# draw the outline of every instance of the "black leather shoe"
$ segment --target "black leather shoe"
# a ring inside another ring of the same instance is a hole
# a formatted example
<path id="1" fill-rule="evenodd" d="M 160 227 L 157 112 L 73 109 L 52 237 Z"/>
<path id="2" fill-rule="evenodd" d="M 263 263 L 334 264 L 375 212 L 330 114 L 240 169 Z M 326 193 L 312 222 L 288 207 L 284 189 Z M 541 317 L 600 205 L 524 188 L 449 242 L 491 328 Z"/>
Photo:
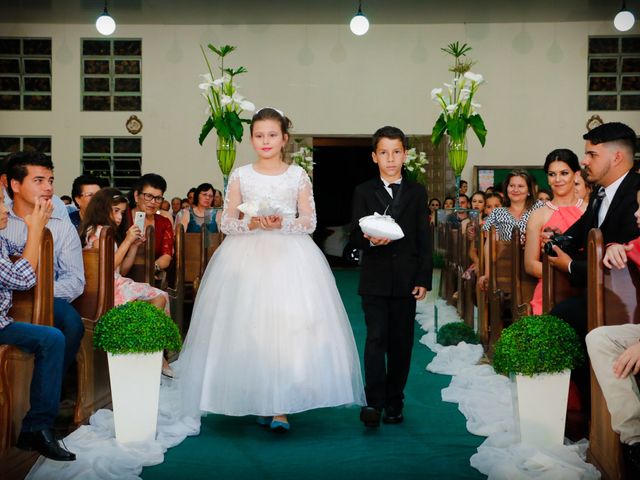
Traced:
<path id="1" fill-rule="evenodd" d="M 384 415 L 381 421 L 386 424 L 398 424 L 403 422 L 404 418 L 402 412 L 402 410 L 398 410 L 389 408 L 385 408 Z"/>
<path id="2" fill-rule="evenodd" d="M 364 406 L 366 407 L 362 407 L 360 414 L 360 420 L 364 423 L 365 427 L 373 427 L 371 428 L 379 427 L 380 423 L 381 412 L 377 409 L 369 406 Z"/>
<path id="3" fill-rule="evenodd" d="M 74 461 L 76 456 L 61 446 L 55 436 L 52 429 L 43 429 L 43 430 L 32 432 L 20 432 L 16 446 L 21 449 L 30 451 L 33 450 L 50 459 L 58 461 Z"/>
<path id="4" fill-rule="evenodd" d="M 626 444 L 622 444 L 623 456 L 626 472 L 628 478 L 640 478 L 640 443 L 636 443 L 632 445 Z"/>

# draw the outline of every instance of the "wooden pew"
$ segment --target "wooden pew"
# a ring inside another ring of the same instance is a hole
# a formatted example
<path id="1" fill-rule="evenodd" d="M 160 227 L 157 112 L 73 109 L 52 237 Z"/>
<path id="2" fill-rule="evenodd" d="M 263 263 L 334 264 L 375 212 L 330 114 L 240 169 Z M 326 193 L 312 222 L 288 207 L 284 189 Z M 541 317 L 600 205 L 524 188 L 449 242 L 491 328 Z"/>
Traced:
<path id="1" fill-rule="evenodd" d="M 83 259 L 85 275 L 85 288 L 83 294 L 74 301 L 73 305 L 82 317 L 85 329 L 84 335 L 77 358 L 78 388 L 74 417 L 74 421 L 76 425 L 86 422 L 95 411 L 109 405 L 111 401 L 110 384 L 106 352 L 93 348 L 93 333 L 99 318 L 114 306 L 114 232 L 108 227 L 102 227 L 97 248 L 83 250 Z"/>
<path id="2" fill-rule="evenodd" d="M 444 291 L 445 296 L 443 297 L 449 304 L 453 305 L 456 303 L 453 298 L 453 295 L 457 289 L 459 244 L 459 229 L 448 223 L 445 228 L 447 245 L 446 254 L 444 260 L 444 268 L 442 274 L 445 282 Z"/>
<path id="3" fill-rule="evenodd" d="M 588 235 L 588 331 L 603 325 L 616 325 L 626 323 L 640 323 L 640 311 L 638 307 L 640 296 L 640 273 L 637 266 L 630 260 L 626 268 L 609 270 L 602 265 L 605 247 L 600 229 L 592 229 Z M 600 471 L 605 479 L 624 479 L 625 475 L 619 436 L 611 429 L 611 418 L 603 395 L 594 373 L 591 368 L 591 415 L 588 458 Z"/>
<path id="4" fill-rule="evenodd" d="M 206 250 L 205 261 L 203 273 L 209 261 L 215 252 L 219 247 L 224 239 L 224 234 L 219 232 L 215 233 L 205 233 L 205 246 Z"/>
<path id="5" fill-rule="evenodd" d="M 511 286 L 512 298 L 511 305 L 512 319 L 513 323 L 523 316 L 532 314 L 530 302 L 533 296 L 534 291 L 538 282 L 537 278 L 532 276 L 527 273 L 524 267 L 524 246 L 521 240 L 521 233 L 518 227 L 515 226 L 512 233 L 511 249 L 512 267 L 512 282 Z"/>
<path id="6" fill-rule="evenodd" d="M 171 316 L 178 327 L 182 336 L 186 335 L 184 316 L 185 286 L 185 262 L 187 257 L 190 252 L 190 246 L 185 244 L 186 236 L 183 225 L 180 223 L 176 225 L 174 233 L 174 258 L 172 272 L 172 278 L 167 292 L 169 296 Z"/>
<path id="7" fill-rule="evenodd" d="M 488 303 L 488 292 L 481 289 L 479 284 L 476 282 L 476 295 L 478 311 L 478 333 L 481 343 L 485 346 L 485 350 L 489 344 L 489 332 L 490 328 L 489 324 Z M 478 271 L 480 276 L 484 274 L 485 268 L 485 262 L 484 247 L 486 239 L 485 233 L 480 229 L 479 229 L 475 239 L 479 262 Z"/>
<path id="8" fill-rule="evenodd" d="M 542 295 L 543 305 L 542 312 L 547 313 L 558 303 L 570 297 L 579 295 L 582 290 L 571 286 L 568 274 L 560 271 L 552 266 L 548 259 L 547 255 L 543 253 L 542 258 L 543 271 L 542 269 L 543 289 L 543 297 Z"/>
<path id="9" fill-rule="evenodd" d="M 30 387 L 33 371 L 33 355 L 24 352 L 16 347 L 1 344 L 0 349 L 0 478 L 23 478 L 38 458 L 38 453 L 27 452 L 13 448 L 21 429 L 22 420 L 30 407 L 29 399 Z M 13 306 L 8 313 L 16 321 L 49 326 L 53 326 L 53 280 L 54 276 L 53 259 L 53 239 L 50 231 L 45 228 L 42 235 L 39 252 L 38 267 L 36 273 L 36 285 L 29 291 L 13 292 Z"/>
<path id="10" fill-rule="evenodd" d="M 138 282 L 147 283 L 154 286 L 155 262 L 155 231 L 154 226 L 150 225 L 146 227 L 145 234 L 146 241 L 142 246 L 138 248 L 134 263 L 130 270 L 126 276 Z"/>
<path id="11" fill-rule="evenodd" d="M 511 242 L 496 240 L 495 226 L 490 229 L 488 241 L 489 243 L 489 284 L 488 288 L 489 314 L 489 341 L 487 347 L 487 351 L 490 357 L 492 357 L 495 343 L 500 337 L 503 327 L 509 324 L 511 320 L 511 279 L 512 275 L 511 254 Z"/>
<path id="12" fill-rule="evenodd" d="M 457 233 L 457 248 L 455 256 L 456 276 L 455 281 L 455 290 L 457 293 L 457 298 L 455 298 L 455 304 L 457 313 L 459 317 L 464 318 L 464 295 L 465 297 L 464 283 L 462 275 L 469 264 L 467 240 L 465 231 L 466 225 L 461 225 Z"/>

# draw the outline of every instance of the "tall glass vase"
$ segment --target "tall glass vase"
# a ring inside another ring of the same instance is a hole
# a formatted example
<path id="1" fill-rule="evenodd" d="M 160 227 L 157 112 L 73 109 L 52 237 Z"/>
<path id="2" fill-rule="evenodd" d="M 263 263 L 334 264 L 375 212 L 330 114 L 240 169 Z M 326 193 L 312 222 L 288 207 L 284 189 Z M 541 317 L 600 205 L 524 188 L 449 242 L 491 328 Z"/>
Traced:
<path id="1" fill-rule="evenodd" d="M 448 157 L 456 178 L 456 201 L 455 206 L 459 209 L 460 181 L 462 172 L 467 161 L 468 155 L 466 136 L 459 138 L 449 137 L 447 150 L 448 152 Z"/>
<path id="2" fill-rule="evenodd" d="M 226 197 L 226 195 L 228 184 L 228 178 L 235 162 L 237 145 L 234 139 L 218 136 L 216 148 L 217 158 L 223 176 L 224 188 L 223 196 Z"/>

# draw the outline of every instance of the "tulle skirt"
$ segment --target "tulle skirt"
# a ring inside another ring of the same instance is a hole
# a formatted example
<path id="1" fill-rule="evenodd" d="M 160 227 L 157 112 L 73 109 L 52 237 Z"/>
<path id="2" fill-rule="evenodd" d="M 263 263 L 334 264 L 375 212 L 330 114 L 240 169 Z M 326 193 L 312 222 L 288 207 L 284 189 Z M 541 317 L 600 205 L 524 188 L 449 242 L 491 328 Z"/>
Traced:
<path id="1" fill-rule="evenodd" d="M 316 408 L 365 403 L 359 360 L 351 328 L 327 261 L 308 235 L 289 235 L 263 231 L 253 234 L 228 236 L 213 256 L 203 277 L 194 306 L 191 323 L 176 370 L 179 380 L 184 414 L 194 416 L 206 412 L 237 416 L 252 414 L 265 416 L 300 412 Z"/>

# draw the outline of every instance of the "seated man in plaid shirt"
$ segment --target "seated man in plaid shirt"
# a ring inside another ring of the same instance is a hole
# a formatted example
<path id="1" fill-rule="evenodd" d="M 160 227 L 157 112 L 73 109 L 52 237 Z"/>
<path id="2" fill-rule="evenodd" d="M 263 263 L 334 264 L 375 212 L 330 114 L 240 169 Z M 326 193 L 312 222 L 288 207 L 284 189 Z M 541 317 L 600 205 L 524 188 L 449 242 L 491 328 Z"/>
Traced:
<path id="1" fill-rule="evenodd" d="M 40 239 L 53 209 L 51 201 L 36 199 L 35 209 L 23 219 L 27 225 L 27 240 L 23 250 L 5 238 L 0 237 L 0 344 L 13 345 L 29 353 L 33 353 L 35 358 L 33 375 L 30 390 L 30 408 L 23 420 L 21 432 L 17 444 L 18 448 L 37 451 L 41 454 L 54 460 L 65 461 L 75 460 L 75 455 L 61 446 L 55 437 L 52 429 L 58 410 L 60 395 L 65 344 L 65 337 L 57 328 L 13 321 L 8 315 L 12 302 L 12 290 L 28 290 L 36 284 L 35 271 L 37 267 Z M 8 210 L 4 203 L 4 194 L 0 188 L 0 230 L 6 228 L 8 219 Z M 13 263 L 9 257 L 21 253 L 22 257 Z"/>

